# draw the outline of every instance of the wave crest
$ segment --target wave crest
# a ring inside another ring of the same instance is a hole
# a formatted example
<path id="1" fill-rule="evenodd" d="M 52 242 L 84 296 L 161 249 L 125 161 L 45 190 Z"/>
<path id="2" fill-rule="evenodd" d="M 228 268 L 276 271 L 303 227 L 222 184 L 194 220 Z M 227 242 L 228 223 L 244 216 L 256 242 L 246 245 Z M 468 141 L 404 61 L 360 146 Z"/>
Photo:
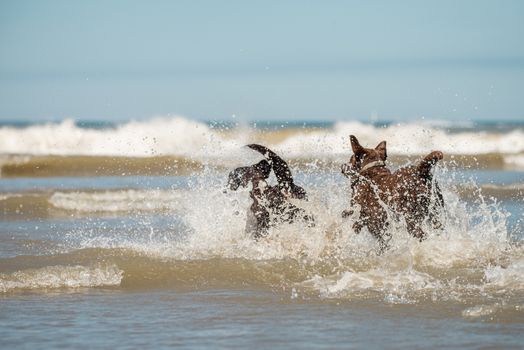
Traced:
<path id="1" fill-rule="evenodd" d="M 160 156 L 164 155 L 190 157 L 200 160 L 237 157 L 241 147 L 249 141 L 262 141 L 278 151 L 282 151 L 289 157 L 302 157 L 343 155 L 349 153 L 348 134 L 357 135 L 363 144 L 371 146 L 387 139 L 390 153 L 402 155 L 417 155 L 424 154 L 433 149 L 439 149 L 448 154 L 472 155 L 477 154 L 499 154 L 518 155 L 524 152 L 524 130 L 516 129 L 506 132 L 475 132 L 471 131 L 451 132 L 428 123 L 404 123 L 381 127 L 356 121 L 336 123 L 333 128 L 315 129 L 294 128 L 284 132 L 280 130 L 268 130 L 262 133 L 254 129 L 242 127 L 225 130 L 215 129 L 204 123 L 180 117 L 156 118 L 146 121 L 131 121 L 113 128 L 99 129 L 90 129 L 78 127 L 73 120 L 68 119 L 56 124 L 34 125 L 23 128 L 7 127 L 0 128 L 0 154 L 61 155 L 116 156 L 141 157 Z M 521 155 L 508 158 L 509 163 L 521 163 Z"/>
<path id="2" fill-rule="evenodd" d="M 48 266 L 40 268 L 17 271 L 9 274 L 0 274 L 0 292 L 5 293 L 16 290 L 52 289 L 65 288 L 96 287 L 109 286 L 119 286 L 123 276 L 123 271 L 119 269 L 114 265 L 88 267 L 79 265 L 75 266 Z"/>
<path id="3" fill-rule="evenodd" d="M 138 190 L 130 189 L 130 190 L 95 192 L 55 192 L 48 200 L 55 208 L 83 212 L 114 212 L 137 211 L 158 211 L 169 210 L 173 211 L 177 209 L 178 203 L 185 193 L 180 190 L 176 191 L 168 190 Z"/>

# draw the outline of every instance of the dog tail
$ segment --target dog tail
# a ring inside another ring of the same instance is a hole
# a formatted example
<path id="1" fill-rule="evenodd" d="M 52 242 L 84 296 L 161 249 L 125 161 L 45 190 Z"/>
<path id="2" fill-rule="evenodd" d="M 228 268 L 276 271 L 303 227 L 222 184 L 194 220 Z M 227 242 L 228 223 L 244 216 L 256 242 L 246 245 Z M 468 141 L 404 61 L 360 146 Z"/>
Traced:
<path id="1" fill-rule="evenodd" d="M 268 148 L 264 146 L 257 144 L 250 144 L 246 146 L 262 154 L 269 162 L 272 167 L 276 177 L 279 183 L 282 184 L 290 185 L 293 183 L 293 179 L 291 171 L 289 167 L 285 161 L 274 152 Z"/>
<path id="2" fill-rule="evenodd" d="M 443 159 L 443 153 L 440 151 L 433 151 L 425 157 L 423 159 L 417 166 L 417 171 L 420 176 L 424 178 L 430 178 L 431 176 L 431 171 L 438 161 Z"/>
<path id="3" fill-rule="evenodd" d="M 287 163 L 279 156 L 274 152 L 268 148 L 262 145 L 256 144 L 250 144 L 246 146 L 262 154 L 266 158 L 274 172 L 278 182 L 280 188 L 290 192 L 293 198 L 307 200 L 307 194 L 304 188 L 295 184 L 293 178 L 291 171 Z"/>

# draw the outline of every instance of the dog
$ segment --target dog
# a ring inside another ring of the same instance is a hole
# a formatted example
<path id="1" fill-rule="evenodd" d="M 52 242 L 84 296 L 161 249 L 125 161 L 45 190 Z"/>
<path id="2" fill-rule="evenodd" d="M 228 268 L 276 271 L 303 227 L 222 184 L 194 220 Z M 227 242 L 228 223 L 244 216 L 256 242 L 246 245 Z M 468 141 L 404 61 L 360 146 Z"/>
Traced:
<path id="1" fill-rule="evenodd" d="M 443 153 L 439 151 L 433 151 L 421 160 L 417 165 L 401 168 L 393 173 L 387 168 L 385 163 L 387 156 L 386 141 L 382 141 L 374 149 L 362 147 L 355 135 L 350 135 L 350 142 L 354 154 L 351 158 L 349 164 L 343 164 L 341 169 L 343 174 L 351 180 L 352 197 L 349 203 L 352 207 L 356 204 L 360 206 L 360 211 L 358 219 L 353 225 L 355 232 L 359 233 L 363 227 L 367 227 L 371 234 L 378 239 L 382 251 L 387 247 L 387 242 L 391 236 L 386 231 L 388 224 L 387 210 L 384 205 L 405 219 L 409 233 L 421 241 L 426 237 L 426 233 L 421 229 L 421 225 L 426 219 L 430 219 L 434 227 L 441 227 L 437 213 L 444 205 L 443 197 L 437 182 L 433 180 L 432 169 L 443 157 Z M 347 217 L 353 214 L 353 209 L 343 211 L 342 216 Z"/>
<path id="2" fill-rule="evenodd" d="M 250 192 L 250 196 L 253 202 L 248 211 L 246 226 L 246 233 L 253 236 L 256 241 L 266 236 L 270 227 L 282 222 L 292 223 L 300 218 L 312 226 L 314 221 L 313 217 L 305 212 L 305 210 L 296 206 L 288 200 L 292 199 L 307 200 L 307 194 L 303 187 L 295 185 L 290 168 L 285 161 L 275 153 L 266 147 L 258 144 L 249 144 L 248 147 L 262 154 L 265 159 L 251 166 L 237 168 L 230 172 L 228 178 L 228 188 L 235 191 L 240 187 L 246 187 L 251 183 L 252 187 Z M 278 183 L 273 187 L 266 182 L 273 170 Z"/>

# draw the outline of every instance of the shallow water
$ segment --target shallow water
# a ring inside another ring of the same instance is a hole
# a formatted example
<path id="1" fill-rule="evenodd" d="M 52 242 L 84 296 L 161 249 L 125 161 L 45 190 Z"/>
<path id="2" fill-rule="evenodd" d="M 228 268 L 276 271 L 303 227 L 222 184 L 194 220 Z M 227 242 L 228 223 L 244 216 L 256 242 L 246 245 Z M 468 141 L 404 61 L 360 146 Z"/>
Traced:
<path id="1" fill-rule="evenodd" d="M 338 214 L 347 204 L 347 189 L 337 173 L 314 171 L 297 174 L 297 180 L 308 188 L 311 199 L 304 207 L 316 212 L 317 226 L 287 225 L 274 230 L 268 238 L 257 243 L 242 233 L 248 202 L 247 191 L 223 193 L 224 173 L 209 172 L 186 177 L 129 177 L 0 179 L 4 217 L 0 229 L 0 335 L 6 348 L 29 348 L 86 347 L 90 348 L 159 347 L 244 348 L 254 343 L 263 348 L 307 347 L 311 348 L 382 347 L 489 347 L 520 348 L 524 338 L 524 249 L 522 245 L 523 204 L 518 189 L 500 199 L 482 196 L 483 185 L 504 186 L 523 183 L 521 172 L 448 172 L 441 169 L 436 174 L 447 187 L 444 193 L 447 204 L 443 230 L 429 230 L 429 238 L 421 243 L 409 237 L 401 223 L 395 223 L 391 248 L 381 256 L 370 234 L 355 235 Z M 460 195 L 462 188 L 475 188 L 469 195 Z"/>
<path id="2" fill-rule="evenodd" d="M 438 304 L 391 304 L 366 300 L 357 302 L 291 299 L 286 295 L 272 291 L 247 289 L 171 290 L 128 291 L 104 289 L 14 296 L 1 302 L 0 320 L 3 346 L 7 348 L 47 348 L 51 347 L 82 348 L 135 348 L 142 347 L 169 348 L 247 348 L 256 344 L 257 348 L 272 348 L 285 349 L 297 347 L 321 349 L 344 348 L 441 348 L 495 348 L 518 349 L 522 347 L 522 322 L 509 321 L 495 316 L 465 318 L 455 310 L 463 306 L 452 303 Z"/>
<path id="3" fill-rule="evenodd" d="M 124 162 L 112 168 L 126 171 L 126 176 L 85 176 L 63 166 L 58 173 L 38 171 L 41 164 L 29 156 L 30 171 L 0 178 L 0 342 L 4 348 L 136 348 L 140 347 L 231 348 L 287 348 L 294 347 L 317 348 L 522 348 L 524 335 L 524 174 L 518 166 L 508 167 L 504 160 L 515 155 L 501 152 L 501 161 L 486 165 L 483 158 L 469 168 L 452 159 L 438 166 L 434 175 L 443 189 L 446 206 L 441 216 L 443 228 L 424 227 L 429 237 L 421 243 L 409 236 L 403 222 L 390 212 L 391 247 L 381 254 L 376 241 L 365 231 L 355 235 L 350 224 L 356 218 L 342 219 L 340 214 L 349 204 L 349 185 L 338 169 L 338 158 L 314 158 L 315 132 L 325 133 L 322 154 L 339 149 L 332 142 L 349 126 L 340 124 L 332 130 L 280 131 L 258 136 L 281 142 L 277 148 L 294 150 L 290 158 L 296 181 L 307 189 L 310 201 L 298 204 L 315 215 L 316 224 L 313 228 L 300 223 L 272 228 L 268 237 L 257 242 L 244 234 L 247 207 L 250 203 L 247 188 L 237 192 L 223 191 L 229 168 L 256 161 L 257 157 L 244 151 L 225 156 L 205 149 L 194 158 L 203 166 L 179 174 L 171 168 L 162 176 L 129 176 L 130 166 Z M 42 136 L 65 130 L 82 134 L 96 144 L 111 131 L 105 128 L 86 131 L 66 122 L 53 126 L 37 126 L 35 130 L 3 129 L 9 138 L 30 131 Z M 456 130 L 444 135 L 434 128 L 432 134 L 458 144 L 462 153 L 471 149 L 459 140 L 466 139 L 472 130 Z M 234 140 L 233 144 L 218 142 L 232 147 L 247 137 L 204 129 L 204 138 Z M 125 144 L 125 136 L 144 125 L 134 123 L 113 130 L 118 136 L 111 145 Z M 417 139 L 410 141 L 416 152 L 390 162 L 393 168 L 408 162 L 418 152 Z M 378 126 L 350 124 L 364 132 L 381 132 Z M 79 158 L 53 155 L 60 164 L 74 164 Z M 59 154 L 70 152 L 67 145 L 50 145 L 44 139 L 39 147 L 61 147 Z M 503 135 L 480 135 L 481 140 L 504 139 Z M 164 121 L 152 122 L 157 131 L 166 126 Z M 293 146 L 298 138 L 305 142 L 304 150 Z M 516 139 L 509 128 L 506 144 Z M 84 144 L 80 150 L 89 152 L 91 144 Z M 505 152 L 498 143 L 489 146 Z M 95 158 L 93 171 L 100 165 Z M 385 131 L 387 137 L 395 130 Z"/>

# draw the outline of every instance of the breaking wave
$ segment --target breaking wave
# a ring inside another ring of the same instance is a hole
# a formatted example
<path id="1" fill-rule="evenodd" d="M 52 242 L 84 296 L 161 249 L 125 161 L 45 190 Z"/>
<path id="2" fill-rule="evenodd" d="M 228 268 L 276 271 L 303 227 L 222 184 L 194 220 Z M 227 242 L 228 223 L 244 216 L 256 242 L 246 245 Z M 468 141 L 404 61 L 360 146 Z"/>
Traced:
<path id="1" fill-rule="evenodd" d="M 524 149 L 524 130 L 517 128 L 503 133 L 499 130 L 487 131 L 466 131 L 454 132 L 430 123 L 410 123 L 392 124 L 386 127 L 382 127 L 355 121 L 349 122 L 338 122 L 328 128 L 292 128 L 261 131 L 250 127 L 214 128 L 207 124 L 180 117 L 158 118 L 147 121 L 131 121 L 113 128 L 91 129 L 77 126 L 73 120 L 65 120 L 56 124 L 32 125 L 21 128 L 5 126 L 0 128 L 0 154 L 54 155 L 143 157 L 160 156 L 179 156 L 199 160 L 237 157 L 240 147 L 250 141 L 256 140 L 265 143 L 278 151 L 283 151 L 289 157 L 326 157 L 348 154 L 348 134 L 356 134 L 364 145 L 373 145 L 382 140 L 388 140 L 390 153 L 405 155 L 420 155 L 432 149 L 438 149 L 449 154 L 471 155 L 482 154 L 501 154 L 508 155 L 507 164 L 521 166 Z"/>

